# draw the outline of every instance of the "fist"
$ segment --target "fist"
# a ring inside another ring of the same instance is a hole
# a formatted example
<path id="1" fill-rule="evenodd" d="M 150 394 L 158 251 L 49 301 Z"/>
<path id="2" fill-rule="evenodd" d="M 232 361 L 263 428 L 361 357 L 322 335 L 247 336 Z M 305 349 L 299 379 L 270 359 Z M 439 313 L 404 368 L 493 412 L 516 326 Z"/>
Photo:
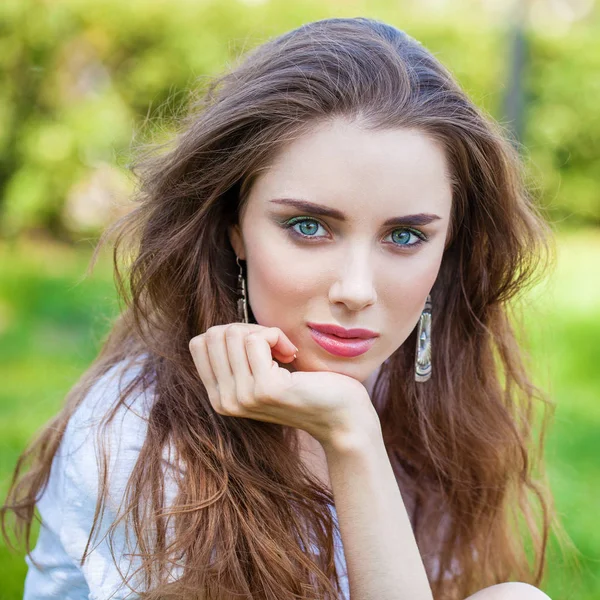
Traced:
<path id="1" fill-rule="evenodd" d="M 349 436 L 365 433 L 372 434 L 379 429 L 378 416 L 362 383 L 350 377 L 332 372 L 291 372 L 277 364 L 294 362 L 297 349 L 280 328 L 241 323 L 213 326 L 202 334 L 191 339 L 189 347 L 196 367 L 214 410 L 221 415 L 249 418 L 305 430 L 325 447 L 333 446 Z"/>

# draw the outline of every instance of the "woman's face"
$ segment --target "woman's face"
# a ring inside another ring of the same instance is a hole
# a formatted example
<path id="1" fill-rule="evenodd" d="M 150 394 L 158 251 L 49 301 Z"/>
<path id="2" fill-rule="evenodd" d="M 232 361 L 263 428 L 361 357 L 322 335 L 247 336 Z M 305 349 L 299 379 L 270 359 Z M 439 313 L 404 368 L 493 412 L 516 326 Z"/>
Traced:
<path id="1" fill-rule="evenodd" d="M 432 140 L 416 130 L 394 129 L 372 132 L 341 118 L 314 128 L 311 132 L 290 142 L 254 182 L 240 216 L 240 223 L 228 231 L 236 255 L 247 261 L 247 299 L 259 325 L 279 327 L 300 350 L 291 370 L 337 372 L 364 382 L 407 338 L 416 325 L 440 267 L 449 225 L 452 195 L 444 152 Z M 362 354 L 344 357 L 321 346 L 310 324 L 368 329 L 379 334 Z"/>

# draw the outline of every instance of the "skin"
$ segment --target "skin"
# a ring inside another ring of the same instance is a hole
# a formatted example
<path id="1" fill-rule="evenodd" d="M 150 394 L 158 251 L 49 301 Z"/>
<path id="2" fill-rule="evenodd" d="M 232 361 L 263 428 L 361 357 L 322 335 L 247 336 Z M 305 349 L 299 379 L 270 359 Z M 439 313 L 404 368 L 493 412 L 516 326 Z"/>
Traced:
<path id="1" fill-rule="evenodd" d="M 439 146 L 419 131 L 402 129 L 370 131 L 355 122 L 338 119 L 321 124 L 305 135 L 288 144 L 255 182 L 240 213 L 240 222 L 230 230 L 230 241 L 238 257 L 247 261 L 247 298 L 257 321 L 261 325 L 280 328 L 298 349 L 296 359 L 291 362 L 274 352 L 282 367 L 292 371 L 331 371 L 349 376 L 363 383 L 370 396 L 372 385 L 382 363 L 404 342 L 416 325 L 439 270 L 447 239 L 452 197 L 445 155 Z M 365 354 L 352 358 L 333 356 L 317 344 L 310 335 L 306 322 L 333 323 L 346 327 L 365 327 L 380 334 L 375 345 Z M 298 433 L 303 459 L 326 486 L 330 485 L 326 459 L 322 446 L 303 428 Z M 296 207 L 271 202 L 283 198 L 307 201 L 338 210 L 347 216 L 345 222 Z M 388 218 L 426 212 L 440 217 L 425 225 L 412 228 L 382 225 Z M 287 230 L 282 226 L 292 218 L 306 216 L 313 220 L 292 224 Z M 418 231 L 428 237 L 420 245 Z M 313 238 L 303 240 L 301 233 Z"/>
<path id="2" fill-rule="evenodd" d="M 369 131 L 359 125 L 338 118 L 289 143 L 254 183 L 238 222 L 228 233 L 237 256 L 248 261 L 247 297 L 258 324 L 230 324 L 216 326 L 190 340 L 190 351 L 215 410 L 221 414 L 258 419 L 299 429 L 307 456 L 320 444 L 330 473 L 351 580 L 353 598 L 402 596 L 430 600 L 432 595 L 404 505 L 383 444 L 379 421 L 370 399 L 372 381 L 382 363 L 405 341 L 416 325 L 439 270 L 447 240 L 452 201 L 451 186 L 443 151 L 427 136 L 415 130 Z M 368 328 L 380 334 L 367 353 L 349 359 L 330 354 L 313 341 L 306 322 Z M 549 600 L 545 594 L 533 586 L 517 582 L 495 585 L 478 592 L 466 600 Z M 415 213 L 432 213 L 440 218 L 416 228 L 428 238 L 422 244 L 411 246 L 419 238 L 402 225 L 383 227 L 384 220 Z M 344 222 L 271 201 L 284 198 L 300 199 L 343 212 L 347 216 Z M 284 223 L 301 215 L 312 220 L 285 229 Z M 366 485 L 347 487 L 346 482 L 356 478 Z M 355 507 L 377 507 L 374 514 Z"/>
<path id="3" fill-rule="evenodd" d="M 384 361 L 404 342 L 416 325 L 438 273 L 446 242 L 452 202 L 452 194 L 444 152 L 436 143 L 418 131 L 401 129 L 374 131 L 340 118 L 330 123 L 321 124 L 309 133 L 289 143 L 255 182 L 240 215 L 240 223 L 229 231 L 231 243 L 238 257 L 247 261 L 247 290 L 248 300 L 258 323 L 266 327 L 279 327 L 298 348 L 297 358 L 288 368 L 303 371 L 334 371 L 365 383 Z M 352 358 L 333 356 L 317 344 L 310 335 L 307 322 L 367 328 L 380 334 L 374 346 L 365 354 Z M 282 198 L 301 199 L 341 211 L 348 219 L 344 222 L 271 201 Z M 440 217 L 429 224 L 408 229 L 399 225 L 382 227 L 386 219 L 417 213 L 430 213 Z M 284 229 L 285 220 L 305 215 L 313 220 Z M 416 246 L 419 239 L 415 228 L 429 239 Z M 311 239 L 301 239 L 302 232 Z"/>

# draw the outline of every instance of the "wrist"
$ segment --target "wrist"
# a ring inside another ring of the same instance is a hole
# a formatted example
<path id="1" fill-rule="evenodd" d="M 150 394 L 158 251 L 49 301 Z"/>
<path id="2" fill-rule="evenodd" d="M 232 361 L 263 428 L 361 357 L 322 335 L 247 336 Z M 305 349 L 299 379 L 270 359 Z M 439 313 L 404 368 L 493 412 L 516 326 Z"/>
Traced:
<path id="1" fill-rule="evenodd" d="M 382 430 L 378 415 L 373 407 L 373 411 L 357 420 L 355 424 L 333 432 L 329 438 L 321 443 L 327 457 L 335 457 L 360 453 L 378 444 L 383 444 Z"/>

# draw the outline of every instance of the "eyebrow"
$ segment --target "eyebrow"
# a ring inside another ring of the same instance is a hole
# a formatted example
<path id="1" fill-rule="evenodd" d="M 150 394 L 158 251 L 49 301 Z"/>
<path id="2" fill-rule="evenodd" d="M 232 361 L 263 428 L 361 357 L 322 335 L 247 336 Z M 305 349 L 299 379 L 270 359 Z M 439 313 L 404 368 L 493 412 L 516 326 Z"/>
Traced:
<path id="1" fill-rule="evenodd" d="M 326 216 L 344 222 L 348 221 L 346 215 L 341 211 L 318 204 L 299 199 L 283 198 L 280 198 L 269 201 L 277 204 L 288 205 L 317 215 Z M 426 213 L 419 213 L 417 214 L 407 215 L 390 218 L 384 222 L 383 226 L 402 225 L 425 225 L 442 218 L 436 214 Z"/>

